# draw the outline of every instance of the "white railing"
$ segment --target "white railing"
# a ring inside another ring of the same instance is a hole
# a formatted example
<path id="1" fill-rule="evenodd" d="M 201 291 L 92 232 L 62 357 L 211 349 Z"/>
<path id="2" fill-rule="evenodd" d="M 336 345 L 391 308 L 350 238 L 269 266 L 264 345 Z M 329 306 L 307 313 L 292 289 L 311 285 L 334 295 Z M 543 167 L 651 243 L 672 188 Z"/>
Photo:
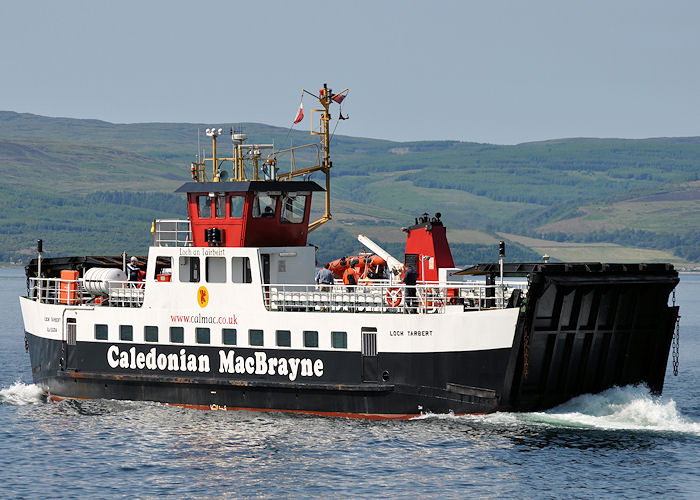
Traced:
<path id="1" fill-rule="evenodd" d="M 263 285 L 262 290 L 265 307 L 271 311 L 302 311 L 398 313 L 444 313 L 448 307 L 468 311 L 472 310 L 495 309 L 519 306 L 517 298 L 524 296 L 527 284 L 486 285 L 479 283 L 422 283 L 412 287 L 401 284 L 375 281 L 352 286 L 342 285 L 299 285 L 277 284 Z M 146 282 L 112 281 L 63 280 L 56 278 L 29 278 L 27 296 L 43 303 L 81 306 L 142 307 Z M 93 291 L 99 289 L 101 293 L 88 293 L 88 289 Z"/>
<path id="2" fill-rule="evenodd" d="M 50 304 L 72 305 L 128 307 L 141 307 L 144 299 L 145 282 L 111 281 L 87 281 L 83 279 L 73 280 L 64 280 L 57 278 L 29 278 L 27 296 L 35 300 Z M 93 289 L 101 286 L 103 293 L 98 295 L 89 293 L 86 289 L 86 282 Z"/>
<path id="3" fill-rule="evenodd" d="M 273 311 L 307 311 L 399 313 L 444 313 L 447 306 L 455 306 L 464 310 L 497 309 L 517 306 L 517 296 L 523 296 L 526 289 L 526 284 L 490 285 L 463 282 L 443 284 L 432 283 L 420 284 L 413 287 L 385 282 L 373 282 L 354 286 L 340 285 L 298 285 L 272 284 L 263 286 L 263 298 L 267 309 Z"/>
<path id="4" fill-rule="evenodd" d="M 191 237 L 190 224 L 189 220 L 169 219 L 156 219 L 154 222 L 154 246 L 179 247 L 183 247 L 192 246 L 192 241 Z"/>

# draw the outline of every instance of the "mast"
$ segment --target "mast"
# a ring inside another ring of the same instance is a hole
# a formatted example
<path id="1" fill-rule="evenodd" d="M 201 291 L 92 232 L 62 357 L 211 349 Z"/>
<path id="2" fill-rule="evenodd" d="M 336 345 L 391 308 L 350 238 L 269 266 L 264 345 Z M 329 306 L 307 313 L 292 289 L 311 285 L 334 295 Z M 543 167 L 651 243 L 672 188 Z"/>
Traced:
<path id="1" fill-rule="evenodd" d="M 266 180 L 287 181 L 319 171 L 325 175 L 325 206 L 323 216 L 308 225 L 308 232 L 312 231 L 332 219 L 330 200 L 330 171 L 332 164 L 330 157 L 330 124 L 331 116 L 329 109 L 333 101 L 341 103 L 349 89 L 347 88 L 335 94 L 325 83 L 317 95 L 302 88 L 302 95 L 307 94 L 319 101 L 321 109 L 311 109 L 311 127 L 310 134 L 320 136 L 318 144 L 308 144 L 271 152 L 264 161 L 262 169 Z M 247 135 L 231 129 L 231 139 L 234 145 L 233 158 L 217 158 L 217 137 L 222 134 L 222 128 L 206 128 L 206 135 L 212 137 L 212 156 L 208 158 L 204 156 L 191 164 L 192 179 L 198 182 L 222 182 L 227 180 L 228 173 L 220 168 L 224 162 L 229 161 L 233 164 L 230 181 L 253 181 L 260 180 L 260 162 L 262 149 L 274 149 L 274 144 L 242 144 L 248 139 Z M 306 168 L 296 169 L 295 152 L 305 148 L 316 149 L 316 164 Z M 283 153 L 290 153 L 292 162 L 289 171 L 280 173 L 278 167 L 278 156 Z M 314 131 L 313 120 L 314 113 L 320 113 L 318 131 Z M 206 163 L 211 161 L 211 177 L 207 175 Z M 246 172 L 246 162 L 251 165 L 250 172 Z"/>

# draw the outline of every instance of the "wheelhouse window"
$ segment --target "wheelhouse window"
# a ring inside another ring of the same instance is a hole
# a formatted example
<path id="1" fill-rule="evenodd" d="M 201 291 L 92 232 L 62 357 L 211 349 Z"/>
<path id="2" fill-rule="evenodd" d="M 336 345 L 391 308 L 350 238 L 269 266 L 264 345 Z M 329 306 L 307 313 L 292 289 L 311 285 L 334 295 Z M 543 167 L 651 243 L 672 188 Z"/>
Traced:
<path id="1" fill-rule="evenodd" d="M 307 195 L 303 194 L 296 195 L 288 194 L 283 199 L 281 213 L 281 222 L 286 223 L 303 223 L 307 200 Z"/>
<path id="2" fill-rule="evenodd" d="M 210 328 L 196 328 L 195 331 L 196 343 L 201 344 L 210 344 Z"/>
<path id="3" fill-rule="evenodd" d="M 288 330 L 276 330 L 276 345 L 280 347 L 291 347 L 291 332 Z"/>
<path id="4" fill-rule="evenodd" d="M 206 281 L 210 283 L 226 283 L 226 261 L 225 257 L 206 257 Z"/>
<path id="5" fill-rule="evenodd" d="M 199 257 L 193 257 L 181 256 L 179 259 L 179 276 L 180 282 L 200 282 L 200 277 L 199 273 L 200 265 Z"/>
<path id="6" fill-rule="evenodd" d="M 331 331 L 331 343 L 333 348 L 343 349 L 347 349 L 347 332 L 343 331 Z"/>
<path id="7" fill-rule="evenodd" d="M 250 259 L 247 257 L 231 257 L 231 281 L 235 283 L 252 283 L 252 276 L 250 263 Z"/>
<path id="8" fill-rule="evenodd" d="M 254 199 L 253 208 L 253 217 L 260 218 L 273 218 L 275 215 L 277 200 L 278 196 L 265 193 L 258 193 Z"/>
<path id="9" fill-rule="evenodd" d="M 215 218 L 226 218 L 226 195 L 220 195 L 215 198 Z"/>
<path id="10" fill-rule="evenodd" d="M 245 196 L 241 195 L 231 195 L 229 202 L 229 216 L 232 218 L 242 218 L 243 214 L 243 210 L 245 201 Z"/>
<path id="11" fill-rule="evenodd" d="M 264 339 L 263 330 L 255 329 L 251 329 L 249 332 L 249 346 L 264 346 Z"/>
<path id="12" fill-rule="evenodd" d="M 95 338 L 97 340 L 108 340 L 108 325 L 104 324 L 95 324 L 94 328 Z"/>
<path id="13" fill-rule="evenodd" d="M 225 345 L 237 345 L 237 329 L 231 329 L 223 328 L 222 331 L 222 343 Z"/>
<path id="14" fill-rule="evenodd" d="M 317 348 L 319 344 L 318 343 L 318 331 L 303 331 L 304 343 L 304 347 Z"/>
<path id="15" fill-rule="evenodd" d="M 212 199 L 208 196 L 202 195 L 197 197 L 198 210 L 198 214 L 200 218 L 212 218 Z"/>

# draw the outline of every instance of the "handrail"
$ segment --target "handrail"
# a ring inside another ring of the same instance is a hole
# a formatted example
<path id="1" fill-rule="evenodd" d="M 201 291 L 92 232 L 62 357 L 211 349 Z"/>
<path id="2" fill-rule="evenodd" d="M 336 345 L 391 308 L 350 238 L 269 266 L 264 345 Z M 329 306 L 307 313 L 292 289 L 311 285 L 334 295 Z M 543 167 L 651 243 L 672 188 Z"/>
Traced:
<path id="1" fill-rule="evenodd" d="M 66 280 L 58 278 L 28 278 L 27 297 L 43 303 L 76 306 L 92 306 L 135 307 L 141 307 L 144 299 L 145 282 L 86 280 L 81 278 L 77 280 Z M 106 287 L 102 294 L 89 293 L 86 284 L 90 284 L 92 289 L 96 287 Z"/>
<path id="2" fill-rule="evenodd" d="M 307 285 L 267 284 L 263 285 L 263 298 L 266 308 L 271 311 L 292 311 L 357 312 L 396 313 L 404 314 L 417 313 L 444 313 L 449 305 L 466 311 L 514 307 L 517 303 L 509 301 L 514 291 L 518 289 L 525 291 L 527 284 L 489 285 L 459 282 L 451 283 L 423 283 L 412 286 L 401 284 L 393 284 L 388 281 L 372 282 L 355 285 L 336 284 L 332 285 Z"/>
<path id="3" fill-rule="evenodd" d="M 174 219 L 155 219 L 153 222 L 153 230 L 154 246 L 175 247 L 187 247 L 192 246 L 192 240 L 190 224 L 190 220 Z"/>

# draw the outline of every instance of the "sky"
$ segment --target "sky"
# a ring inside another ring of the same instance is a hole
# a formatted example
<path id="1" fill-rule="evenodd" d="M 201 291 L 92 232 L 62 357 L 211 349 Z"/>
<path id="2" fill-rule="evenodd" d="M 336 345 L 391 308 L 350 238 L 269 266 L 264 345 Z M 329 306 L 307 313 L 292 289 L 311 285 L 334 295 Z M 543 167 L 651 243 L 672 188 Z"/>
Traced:
<path id="1" fill-rule="evenodd" d="M 334 90 L 351 89 L 342 109 L 351 119 L 339 123 L 336 134 L 404 141 L 445 139 L 506 144 L 571 137 L 642 138 L 668 136 L 700 136 L 700 2 L 692 1 L 472 1 L 252 1 L 244 2 L 211 0 L 207 2 L 122 0 L 118 2 L 33 0 L 28 2 L 0 0 L 0 109 L 51 116 L 100 119 L 116 123 L 155 122 L 183 122 L 225 124 L 253 122 L 289 127 L 298 109 L 302 87 L 315 92 L 326 83 Z M 313 108 L 313 100 L 304 98 L 305 111 Z M 309 111 L 299 129 L 309 128 Z"/>

